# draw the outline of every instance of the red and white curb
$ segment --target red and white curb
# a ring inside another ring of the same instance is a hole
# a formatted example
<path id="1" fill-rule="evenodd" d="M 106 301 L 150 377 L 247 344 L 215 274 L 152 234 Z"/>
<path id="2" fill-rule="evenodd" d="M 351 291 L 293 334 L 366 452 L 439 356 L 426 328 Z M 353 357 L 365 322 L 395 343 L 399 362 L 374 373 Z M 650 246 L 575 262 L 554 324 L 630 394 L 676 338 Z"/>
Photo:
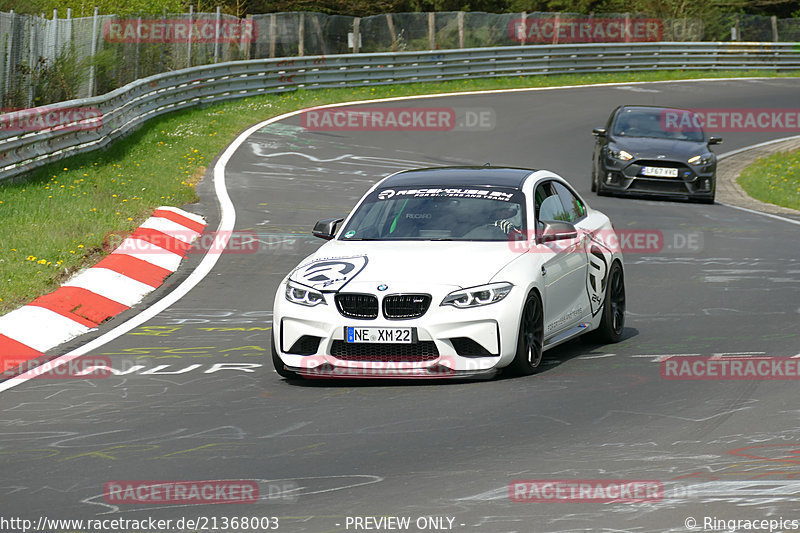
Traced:
<path id="1" fill-rule="evenodd" d="M 172 207 L 160 207 L 131 235 L 127 238 L 109 255 L 94 266 L 75 275 L 54 292 L 40 297 L 29 304 L 0 317 L 0 373 L 10 370 L 73 338 L 90 331 L 106 320 L 130 308 L 162 284 L 166 277 L 174 272 L 206 225 L 203 217 Z"/>

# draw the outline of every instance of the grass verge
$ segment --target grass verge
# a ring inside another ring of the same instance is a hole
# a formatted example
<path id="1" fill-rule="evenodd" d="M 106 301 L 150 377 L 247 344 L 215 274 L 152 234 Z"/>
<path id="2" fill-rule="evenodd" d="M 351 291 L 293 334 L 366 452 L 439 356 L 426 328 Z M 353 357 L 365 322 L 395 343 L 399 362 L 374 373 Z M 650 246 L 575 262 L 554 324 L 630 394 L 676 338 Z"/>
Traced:
<path id="1" fill-rule="evenodd" d="M 656 81 L 722 77 L 791 76 L 800 75 L 758 71 L 691 72 L 661 71 L 657 72 L 566 75 L 461 80 L 448 82 L 316 90 L 257 96 L 169 114 L 149 121 L 140 129 L 105 150 L 76 156 L 31 172 L 23 181 L 0 184 L 0 315 L 51 291 L 78 270 L 96 263 L 102 255 L 109 252 L 110 244 L 133 230 L 159 205 L 182 205 L 196 200 L 194 185 L 203 175 L 209 162 L 242 130 L 258 121 L 301 108 L 330 103 L 409 95 L 496 89 L 543 87 L 617 82 Z"/>
<path id="2" fill-rule="evenodd" d="M 781 152 L 759 159 L 749 166 L 740 174 L 738 181 L 747 194 L 756 199 L 773 204 L 794 209 L 800 210 L 800 151 Z"/>

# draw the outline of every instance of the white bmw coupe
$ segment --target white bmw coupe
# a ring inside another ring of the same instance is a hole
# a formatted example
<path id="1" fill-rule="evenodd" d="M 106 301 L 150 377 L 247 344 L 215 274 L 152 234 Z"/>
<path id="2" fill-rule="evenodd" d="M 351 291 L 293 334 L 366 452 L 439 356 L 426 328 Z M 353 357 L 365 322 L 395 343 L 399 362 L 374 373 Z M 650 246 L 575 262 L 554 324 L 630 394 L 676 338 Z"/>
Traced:
<path id="1" fill-rule="evenodd" d="M 276 373 L 286 378 L 432 378 L 489 376 L 504 368 L 521 375 L 533 374 L 541 364 L 543 351 L 578 336 L 588 334 L 598 342 L 616 342 L 622 335 L 625 312 L 624 266 L 616 237 L 608 216 L 590 208 L 566 181 L 548 170 L 488 167 L 444 167 L 404 171 L 390 175 L 370 188 L 347 218 L 321 220 L 312 233 L 328 241 L 287 275 L 280 285 L 274 300 L 272 351 Z"/>

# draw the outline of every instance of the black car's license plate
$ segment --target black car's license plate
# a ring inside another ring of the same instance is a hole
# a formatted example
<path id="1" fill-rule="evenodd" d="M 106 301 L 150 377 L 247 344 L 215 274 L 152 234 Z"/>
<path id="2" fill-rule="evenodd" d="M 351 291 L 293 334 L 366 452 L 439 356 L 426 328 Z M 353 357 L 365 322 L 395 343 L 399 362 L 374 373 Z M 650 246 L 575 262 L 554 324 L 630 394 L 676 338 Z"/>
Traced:
<path id="1" fill-rule="evenodd" d="M 663 177 L 674 178 L 678 177 L 678 169 L 674 168 L 654 167 L 642 167 L 642 175 L 652 177 Z"/>

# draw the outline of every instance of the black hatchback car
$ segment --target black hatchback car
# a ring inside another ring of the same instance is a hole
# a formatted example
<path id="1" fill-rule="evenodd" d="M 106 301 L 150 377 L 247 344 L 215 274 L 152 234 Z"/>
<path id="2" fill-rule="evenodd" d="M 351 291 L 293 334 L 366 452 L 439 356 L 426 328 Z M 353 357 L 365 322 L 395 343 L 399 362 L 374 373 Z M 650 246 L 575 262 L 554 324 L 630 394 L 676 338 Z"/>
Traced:
<path id="1" fill-rule="evenodd" d="M 708 146 L 721 143 L 723 139 L 716 137 L 706 137 L 697 116 L 689 110 L 648 106 L 620 106 L 610 115 L 605 128 L 596 128 L 592 131 L 595 137 L 591 190 L 599 195 L 611 194 L 648 195 L 694 200 L 706 203 L 714 203 L 717 159 Z"/>

